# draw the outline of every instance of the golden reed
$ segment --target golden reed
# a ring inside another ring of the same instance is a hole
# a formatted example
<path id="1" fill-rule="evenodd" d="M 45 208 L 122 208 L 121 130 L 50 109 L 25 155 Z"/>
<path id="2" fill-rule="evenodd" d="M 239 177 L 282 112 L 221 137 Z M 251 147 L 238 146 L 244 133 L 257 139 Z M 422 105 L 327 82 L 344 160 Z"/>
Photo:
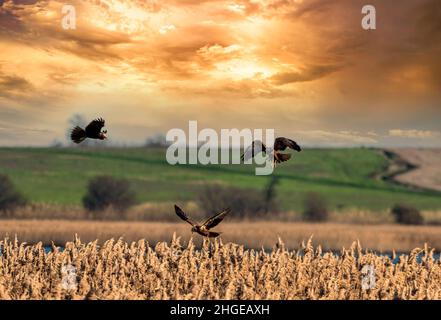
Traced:
<path id="1" fill-rule="evenodd" d="M 1 249 L 0 264 L 0 299 L 439 299 L 441 295 L 441 263 L 434 256 L 434 250 L 427 247 L 413 250 L 409 255 L 401 256 L 396 264 L 392 263 L 392 258 L 363 251 L 359 243 L 355 243 L 348 249 L 342 249 L 339 254 L 323 253 L 320 247 L 312 247 L 311 239 L 297 251 L 287 250 L 280 239 L 271 251 L 250 250 L 233 243 L 224 244 L 220 241 L 204 241 L 202 248 L 197 249 L 191 239 L 185 246 L 175 235 L 170 243 L 161 242 L 151 247 L 145 240 L 129 243 L 111 238 L 100 247 L 97 242 L 83 243 L 77 238 L 72 242 L 67 242 L 63 251 L 54 246 L 48 253 L 42 244 L 29 245 L 6 239 L 0 242 Z M 366 264 L 374 269 L 374 282 L 371 288 L 363 287 L 363 280 L 366 275 L 361 271 Z M 66 278 L 72 282 L 66 286 Z M 66 269 L 71 273 L 66 275 Z"/>

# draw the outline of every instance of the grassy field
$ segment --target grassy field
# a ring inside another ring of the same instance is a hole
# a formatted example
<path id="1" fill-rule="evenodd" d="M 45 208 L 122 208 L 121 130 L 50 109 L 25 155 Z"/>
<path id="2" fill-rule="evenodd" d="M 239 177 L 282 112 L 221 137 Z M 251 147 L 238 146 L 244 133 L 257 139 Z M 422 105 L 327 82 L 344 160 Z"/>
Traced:
<path id="1" fill-rule="evenodd" d="M 136 190 L 139 202 L 192 201 L 206 184 L 214 183 L 261 190 L 268 182 L 268 177 L 254 175 L 254 167 L 243 165 L 180 165 L 172 166 L 166 163 L 165 150 L 133 148 L 121 149 L 102 149 L 96 150 L 76 148 L 0 148 L 0 172 L 9 175 L 17 186 L 32 202 L 67 205 L 80 205 L 88 180 L 97 175 L 106 174 L 129 179 Z M 275 174 L 281 178 L 277 191 L 283 210 L 301 211 L 304 195 L 308 192 L 318 192 L 326 198 L 331 208 L 340 210 L 356 208 L 378 211 L 387 209 L 397 202 L 405 202 L 425 210 L 435 210 L 441 208 L 441 198 L 439 193 L 414 191 L 391 183 L 372 178 L 373 173 L 383 170 L 389 161 L 378 151 L 369 149 L 307 149 L 300 153 L 296 153 L 293 160 L 279 166 Z"/>

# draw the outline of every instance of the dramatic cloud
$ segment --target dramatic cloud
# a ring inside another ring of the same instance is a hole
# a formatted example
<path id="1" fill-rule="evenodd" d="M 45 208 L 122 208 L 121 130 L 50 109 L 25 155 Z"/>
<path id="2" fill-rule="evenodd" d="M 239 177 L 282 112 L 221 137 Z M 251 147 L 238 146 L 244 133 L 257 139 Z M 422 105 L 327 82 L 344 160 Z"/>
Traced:
<path id="1" fill-rule="evenodd" d="M 37 120 L 50 131 L 37 131 L 32 142 L 47 143 L 64 135 L 65 128 L 61 126 L 71 114 L 79 112 L 91 117 L 99 114 L 118 124 L 118 139 L 129 143 L 144 141 L 146 135 L 164 131 L 193 119 L 201 121 L 208 127 L 272 127 L 285 134 L 300 134 L 310 143 L 349 144 L 394 144 L 413 137 L 414 127 L 426 132 L 440 132 L 441 99 L 441 2 L 437 0 L 371 0 L 377 11 L 377 30 L 363 30 L 361 26 L 363 0 L 209 0 L 75 0 L 68 2 L 77 9 L 76 30 L 64 30 L 61 25 L 63 0 L 6 0 L 0 2 L 0 114 L 8 124 L 20 120 L 16 127 L 23 128 Z M 28 135 L 20 135 L 16 137 L 16 144 L 29 144 Z M 123 130 L 124 122 L 134 128 L 146 128 L 146 130 Z M 427 137 L 427 143 L 441 146 L 441 142 Z"/>

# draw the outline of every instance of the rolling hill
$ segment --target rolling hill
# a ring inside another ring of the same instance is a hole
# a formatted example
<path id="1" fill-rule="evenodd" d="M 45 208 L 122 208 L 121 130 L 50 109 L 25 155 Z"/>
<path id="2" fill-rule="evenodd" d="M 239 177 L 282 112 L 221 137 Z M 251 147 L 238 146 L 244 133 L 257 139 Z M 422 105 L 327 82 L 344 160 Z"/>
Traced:
<path id="1" fill-rule="evenodd" d="M 39 203 L 80 205 L 88 180 L 96 175 L 112 175 L 130 180 L 141 202 L 185 201 L 195 199 L 197 195 L 207 184 L 218 183 L 228 186 L 261 190 L 268 182 L 269 176 L 254 176 L 254 166 L 240 165 L 170 165 L 165 161 L 165 149 L 126 148 L 108 149 L 68 148 L 0 148 L 0 173 L 9 175 L 17 187 L 33 202 Z M 307 149 L 303 152 L 294 154 L 294 159 L 277 167 L 275 173 L 281 179 L 276 191 L 282 207 L 286 210 L 301 210 L 304 195 L 309 192 L 317 192 L 325 197 L 331 207 L 338 209 L 353 208 L 368 209 L 374 211 L 387 209 L 396 203 L 404 202 L 426 210 L 441 209 L 441 192 L 417 190 L 375 178 L 376 174 L 387 168 L 389 160 L 379 150 L 360 148 L 357 149 Z"/>

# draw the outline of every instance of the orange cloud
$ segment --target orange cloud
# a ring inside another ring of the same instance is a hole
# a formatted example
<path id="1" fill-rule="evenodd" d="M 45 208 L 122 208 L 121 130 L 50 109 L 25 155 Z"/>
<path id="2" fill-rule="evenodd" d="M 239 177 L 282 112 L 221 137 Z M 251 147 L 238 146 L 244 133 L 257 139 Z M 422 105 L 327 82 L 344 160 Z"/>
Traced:
<path id="1" fill-rule="evenodd" d="M 155 131 L 167 129 L 166 118 L 176 114 L 188 118 L 200 118 L 216 124 L 223 110 L 229 108 L 222 116 L 223 123 L 236 123 L 238 111 L 245 126 L 272 126 L 289 133 L 293 125 L 288 121 L 280 123 L 279 118 L 294 121 L 297 130 L 315 132 L 315 138 L 325 140 L 334 133 L 341 140 L 363 143 L 378 139 L 368 135 L 354 136 L 355 131 L 388 132 L 388 128 L 420 128 L 424 131 L 439 131 L 441 89 L 441 29 L 439 23 L 439 0 L 404 0 L 399 6 L 392 2 L 376 0 L 371 2 L 378 10 L 378 30 L 366 32 L 360 27 L 362 0 L 333 1 L 327 0 L 214 0 L 75 0 L 70 3 L 77 8 L 77 30 L 62 30 L 61 23 L 63 1 L 7 0 L 0 7 L 0 66 L 0 116 L 10 120 L 19 113 L 23 116 L 23 126 L 29 110 L 38 110 L 33 114 L 49 126 L 65 121 L 74 111 L 106 112 L 109 119 L 120 119 L 119 106 L 140 116 L 125 115 L 132 126 L 142 126 L 144 119 L 154 117 L 161 126 L 155 127 Z M 134 134 L 121 139 L 143 139 Z"/>

